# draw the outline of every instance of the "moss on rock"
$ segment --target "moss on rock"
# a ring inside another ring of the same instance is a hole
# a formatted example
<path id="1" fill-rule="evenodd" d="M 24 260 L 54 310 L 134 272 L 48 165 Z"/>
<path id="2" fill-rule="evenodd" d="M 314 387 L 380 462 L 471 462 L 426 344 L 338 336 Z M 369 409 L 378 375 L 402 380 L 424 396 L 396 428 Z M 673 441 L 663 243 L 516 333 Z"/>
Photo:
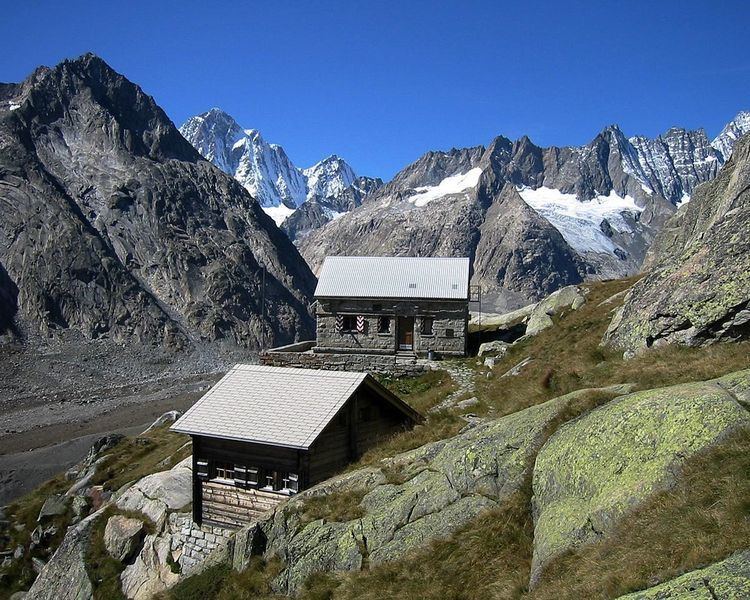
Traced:
<path id="1" fill-rule="evenodd" d="M 743 551 L 735 554 L 725 560 L 705 568 L 690 572 L 665 583 L 643 591 L 622 596 L 617 600 L 745 600 L 750 597 L 750 551 Z"/>
<path id="2" fill-rule="evenodd" d="M 601 539 L 628 511 L 674 483 L 680 466 L 685 459 L 713 445 L 738 427 L 750 425 L 750 414 L 734 399 L 738 392 L 750 388 L 750 370 L 716 380 L 640 392 L 621 397 L 577 420 L 563 426 L 542 448 L 537 458 L 533 476 L 535 535 L 531 581 L 533 586 L 538 582 L 547 563 L 567 550 Z M 732 386 L 735 392 L 729 393 L 724 386 Z"/>

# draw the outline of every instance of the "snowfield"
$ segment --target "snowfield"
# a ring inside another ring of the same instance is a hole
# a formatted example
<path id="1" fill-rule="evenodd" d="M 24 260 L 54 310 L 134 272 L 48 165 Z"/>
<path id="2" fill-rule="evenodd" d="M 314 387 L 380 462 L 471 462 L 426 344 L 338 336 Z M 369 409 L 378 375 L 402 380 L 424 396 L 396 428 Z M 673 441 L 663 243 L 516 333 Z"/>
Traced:
<path id="1" fill-rule="evenodd" d="M 423 207 L 433 200 L 452 194 L 457 194 L 463 192 L 476 186 L 483 171 L 481 168 L 474 168 L 463 174 L 459 174 L 444 178 L 437 186 L 426 186 L 414 188 L 417 193 L 408 198 L 408 201 L 413 203 L 416 207 Z"/>
<path id="2" fill-rule="evenodd" d="M 290 208 L 282 204 L 278 205 L 279 206 L 262 207 L 263 211 L 269 216 L 273 219 L 277 226 L 280 227 L 284 220 L 294 213 L 295 209 Z"/>
<path id="3" fill-rule="evenodd" d="M 614 230 L 621 233 L 628 233 L 632 231 L 623 215 L 635 216 L 643 210 L 635 204 L 635 200 L 630 196 L 620 197 L 613 191 L 607 196 L 599 196 L 589 201 L 579 201 L 575 194 L 567 194 L 553 188 L 541 187 L 536 189 L 522 188 L 518 191 L 524 201 L 544 217 L 558 230 L 569 245 L 579 252 L 613 253 L 618 246 L 601 230 L 601 222 L 606 219 Z"/>

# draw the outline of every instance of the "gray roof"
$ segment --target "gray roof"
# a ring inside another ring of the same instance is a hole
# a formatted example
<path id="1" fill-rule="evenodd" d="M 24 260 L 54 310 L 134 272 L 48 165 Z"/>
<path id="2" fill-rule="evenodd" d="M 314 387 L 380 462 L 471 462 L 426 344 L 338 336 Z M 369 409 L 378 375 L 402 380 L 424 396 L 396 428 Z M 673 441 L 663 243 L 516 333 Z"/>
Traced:
<path id="1" fill-rule="evenodd" d="M 319 298 L 395 298 L 444 299 L 468 300 L 469 295 L 469 274 L 470 264 L 468 258 L 410 257 L 368 257 L 330 256 L 325 258 L 320 274 L 315 296 Z"/>
<path id="2" fill-rule="evenodd" d="M 361 384 L 367 379 L 377 388 L 384 390 L 365 373 L 332 371 L 237 364 L 170 428 L 175 431 L 193 435 L 200 435 L 302 449 L 307 449 Z M 386 391 L 399 404 L 404 405 L 394 396 Z M 405 412 L 412 410 L 407 406 Z"/>

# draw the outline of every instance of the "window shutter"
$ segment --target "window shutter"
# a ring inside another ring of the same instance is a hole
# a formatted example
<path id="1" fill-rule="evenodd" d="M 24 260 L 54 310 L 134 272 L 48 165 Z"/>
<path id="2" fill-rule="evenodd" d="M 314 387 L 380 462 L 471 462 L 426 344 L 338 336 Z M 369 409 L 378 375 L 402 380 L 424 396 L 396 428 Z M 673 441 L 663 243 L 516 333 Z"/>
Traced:
<path id="1" fill-rule="evenodd" d="M 200 459 L 196 461 L 197 469 L 196 475 L 199 479 L 203 480 L 207 480 L 209 477 L 208 461 Z"/>
<path id="2" fill-rule="evenodd" d="M 343 315 L 337 315 L 336 318 L 336 325 L 338 333 L 343 331 L 344 320 Z"/>
<path id="3" fill-rule="evenodd" d="M 247 486 L 247 472 L 245 467 L 240 465 L 235 465 L 234 470 L 234 481 L 236 486 L 243 488 Z"/>
<path id="4" fill-rule="evenodd" d="M 365 317 L 362 315 L 358 315 L 356 319 L 356 324 L 357 332 L 360 333 L 365 333 L 365 324 L 366 326 Z"/>

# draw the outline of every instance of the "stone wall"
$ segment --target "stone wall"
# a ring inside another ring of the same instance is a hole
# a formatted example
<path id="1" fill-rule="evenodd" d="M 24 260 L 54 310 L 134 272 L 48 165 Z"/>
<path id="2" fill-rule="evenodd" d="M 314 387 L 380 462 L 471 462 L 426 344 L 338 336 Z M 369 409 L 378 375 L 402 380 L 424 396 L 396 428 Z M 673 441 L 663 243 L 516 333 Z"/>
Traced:
<path id="1" fill-rule="evenodd" d="M 169 515 L 168 526 L 172 534 L 170 542 L 173 559 L 180 565 L 181 574 L 189 576 L 194 569 L 199 566 L 207 559 L 209 555 L 221 548 L 226 548 L 230 543 L 234 530 L 216 525 L 207 524 L 199 525 L 193 522 L 190 514 L 180 513 L 173 513 Z"/>
<path id="2" fill-rule="evenodd" d="M 302 352 L 287 352 L 271 350 L 260 354 L 259 360 L 261 364 L 271 366 L 304 368 L 330 370 L 366 372 L 391 375 L 397 377 L 418 375 L 431 370 L 431 361 L 414 357 L 353 353 L 324 353 Z"/>
<path id="3" fill-rule="evenodd" d="M 317 351 L 328 350 L 338 352 L 347 350 L 366 351 L 373 353 L 395 353 L 397 349 L 397 316 L 414 317 L 414 351 L 421 356 L 432 350 L 450 356 L 463 356 L 466 350 L 468 307 L 467 302 L 435 301 L 404 301 L 341 299 L 319 301 L 317 307 Z M 366 324 L 364 332 L 347 332 L 338 330 L 337 319 L 339 315 L 363 315 Z M 422 334 L 424 317 L 433 318 L 433 333 L 429 335 Z M 379 333 L 379 321 L 382 317 L 389 319 L 390 326 L 387 333 Z M 451 338 L 447 334 L 448 329 L 454 331 Z"/>

